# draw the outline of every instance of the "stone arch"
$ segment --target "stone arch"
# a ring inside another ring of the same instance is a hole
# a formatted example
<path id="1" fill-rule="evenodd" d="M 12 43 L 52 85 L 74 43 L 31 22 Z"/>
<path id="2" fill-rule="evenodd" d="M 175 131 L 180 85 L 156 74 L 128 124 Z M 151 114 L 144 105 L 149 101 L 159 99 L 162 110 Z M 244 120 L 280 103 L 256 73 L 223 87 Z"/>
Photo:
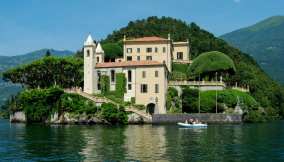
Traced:
<path id="1" fill-rule="evenodd" d="M 156 105 L 153 103 L 149 103 L 146 107 L 146 113 L 152 114 L 151 115 L 155 113 L 155 109 Z"/>

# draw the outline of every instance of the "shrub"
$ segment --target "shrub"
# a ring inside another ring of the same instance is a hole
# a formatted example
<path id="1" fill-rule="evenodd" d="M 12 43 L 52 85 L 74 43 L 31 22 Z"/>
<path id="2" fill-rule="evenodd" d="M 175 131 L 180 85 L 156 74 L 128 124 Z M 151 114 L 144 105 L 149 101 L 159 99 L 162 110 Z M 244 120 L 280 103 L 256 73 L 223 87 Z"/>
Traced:
<path id="1" fill-rule="evenodd" d="M 225 107 L 231 108 L 235 108 L 237 104 L 237 99 L 239 96 L 239 99 L 242 105 L 241 105 L 244 110 L 257 110 L 259 106 L 259 105 L 252 96 L 251 97 L 248 93 L 242 92 L 235 90 L 225 90 L 221 91 L 217 91 L 217 99 L 218 103 L 217 108 L 218 108 L 218 112 L 223 112 Z M 191 113 L 195 113 L 198 112 L 198 90 L 196 89 L 191 89 L 187 87 L 183 90 L 182 98 L 183 110 L 183 112 Z M 200 92 L 200 108 L 201 112 L 209 113 L 210 112 L 216 112 L 216 91 L 202 91 L 204 92 Z"/>
<path id="2" fill-rule="evenodd" d="M 174 63 L 173 62 L 172 67 L 173 72 L 180 72 L 184 74 L 186 74 L 189 67 L 189 64 L 182 64 L 178 63 Z"/>
<path id="3" fill-rule="evenodd" d="M 243 115 L 243 119 L 244 121 L 249 123 L 256 122 L 262 122 L 266 121 L 265 116 L 265 115 L 262 111 L 258 110 L 252 110 L 248 112 Z"/>
<path id="4" fill-rule="evenodd" d="M 187 80 L 187 78 L 186 74 L 181 72 L 176 71 L 172 71 L 174 72 L 170 73 L 170 80 Z"/>
<path id="5" fill-rule="evenodd" d="M 128 120 L 128 117 L 126 112 L 125 112 L 123 107 L 118 108 L 117 106 L 111 103 L 103 103 L 101 107 L 101 114 L 102 118 L 113 124 L 118 123 L 122 124 L 126 124 Z"/>
<path id="6" fill-rule="evenodd" d="M 166 107 L 168 112 L 171 113 L 180 113 L 182 112 L 181 107 L 181 100 L 179 96 L 178 97 L 178 92 L 175 88 L 171 87 L 169 87 L 167 93 L 166 98 L 167 96 L 166 101 Z"/>
<path id="7" fill-rule="evenodd" d="M 188 87 L 186 87 L 183 89 L 182 98 L 182 111 L 185 112 L 190 113 L 194 113 L 198 112 L 198 90 L 196 89 L 192 89 Z"/>
<path id="8" fill-rule="evenodd" d="M 142 105 L 138 104 L 133 106 L 139 110 L 145 110 L 146 109 L 145 105 Z"/>
<path id="9" fill-rule="evenodd" d="M 235 65 L 233 61 L 230 57 L 225 54 L 221 52 L 215 51 L 211 51 L 213 52 L 206 52 L 201 54 L 196 58 L 194 59 L 192 64 L 191 65 L 188 70 L 188 74 L 196 76 L 199 76 L 199 74 L 204 75 L 217 72 L 225 72 L 234 73 L 236 70 Z"/>
<path id="10" fill-rule="evenodd" d="M 58 111 L 57 106 L 59 100 L 61 95 L 64 93 L 63 90 L 55 87 L 56 88 L 42 89 L 38 89 L 26 90 L 20 93 L 19 97 L 19 101 L 27 117 L 27 121 L 30 122 L 40 122 L 45 121 L 49 117 L 52 112 L 57 111 Z"/>
<path id="11" fill-rule="evenodd" d="M 131 103 L 133 106 L 136 102 L 136 98 L 135 97 L 131 97 Z"/>
<path id="12" fill-rule="evenodd" d="M 72 112 L 76 114 L 80 114 L 84 113 L 89 114 L 94 114 L 97 112 L 97 108 L 93 102 L 77 94 L 70 94 L 64 93 L 60 98 L 60 111 L 63 112 Z"/>

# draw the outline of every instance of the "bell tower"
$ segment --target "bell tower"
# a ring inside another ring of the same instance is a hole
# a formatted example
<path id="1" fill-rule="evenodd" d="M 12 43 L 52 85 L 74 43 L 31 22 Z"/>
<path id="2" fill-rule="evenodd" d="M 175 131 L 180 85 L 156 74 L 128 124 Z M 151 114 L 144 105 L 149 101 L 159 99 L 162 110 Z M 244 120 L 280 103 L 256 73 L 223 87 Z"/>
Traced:
<path id="1" fill-rule="evenodd" d="M 95 74 L 94 70 L 96 62 L 95 54 L 96 46 L 96 45 L 90 34 L 89 34 L 85 42 L 84 43 L 84 92 L 89 94 L 93 94 L 95 91 Z"/>
<path id="2" fill-rule="evenodd" d="M 103 51 L 102 47 L 100 43 L 97 43 L 97 45 L 95 53 L 96 59 L 96 63 L 103 63 L 104 61 L 104 49 Z"/>

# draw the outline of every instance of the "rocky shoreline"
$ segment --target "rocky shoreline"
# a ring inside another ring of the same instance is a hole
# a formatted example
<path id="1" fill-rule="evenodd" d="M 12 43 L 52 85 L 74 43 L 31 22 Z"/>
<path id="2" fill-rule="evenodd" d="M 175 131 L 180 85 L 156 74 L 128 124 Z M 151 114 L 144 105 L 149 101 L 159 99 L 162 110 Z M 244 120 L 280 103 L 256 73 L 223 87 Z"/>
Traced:
<path id="1" fill-rule="evenodd" d="M 84 113 L 82 114 L 74 114 L 66 112 L 63 113 L 59 115 L 56 111 L 53 115 L 51 115 L 49 119 L 46 119 L 44 123 L 49 124 L 84 124 L 88 125 L 99 124 L 112 124 L 107 121 L 98 117 L 99 116 L 92 115 L 88 115 Z M 21 111 L 17 111 L 19 112 L 15 112 L 12 114 L 10 114 L 10 122 L 13 123 L 26 123 L 27 121 L 25 113 Z M 145 123 L 143 119 L 143 118 L 136 114 L 132 113 L 128 115 L 128 124 L 141 124 Z"/>

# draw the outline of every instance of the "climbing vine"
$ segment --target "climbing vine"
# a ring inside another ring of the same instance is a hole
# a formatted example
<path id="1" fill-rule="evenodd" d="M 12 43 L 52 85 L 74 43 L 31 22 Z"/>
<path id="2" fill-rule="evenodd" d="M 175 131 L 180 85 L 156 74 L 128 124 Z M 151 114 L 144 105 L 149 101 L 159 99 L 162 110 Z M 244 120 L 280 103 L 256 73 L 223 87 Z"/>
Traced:
<path id="1" fill-rule="evenodd" d="M 109 76 L 103 75 L 102 75 L 100 79 L 101 93 L 105 95 L 106 94 L 108 94 L 110 90 L 110 83 Z"/>
<path id="2" fill-rule="evenodd" d="M 123 98 L 124 94 L 126 91 L 126 81 L 125 74 L 123 73 L 116 73 L 116 88 L 115 95 L 118 97 Z"/>

